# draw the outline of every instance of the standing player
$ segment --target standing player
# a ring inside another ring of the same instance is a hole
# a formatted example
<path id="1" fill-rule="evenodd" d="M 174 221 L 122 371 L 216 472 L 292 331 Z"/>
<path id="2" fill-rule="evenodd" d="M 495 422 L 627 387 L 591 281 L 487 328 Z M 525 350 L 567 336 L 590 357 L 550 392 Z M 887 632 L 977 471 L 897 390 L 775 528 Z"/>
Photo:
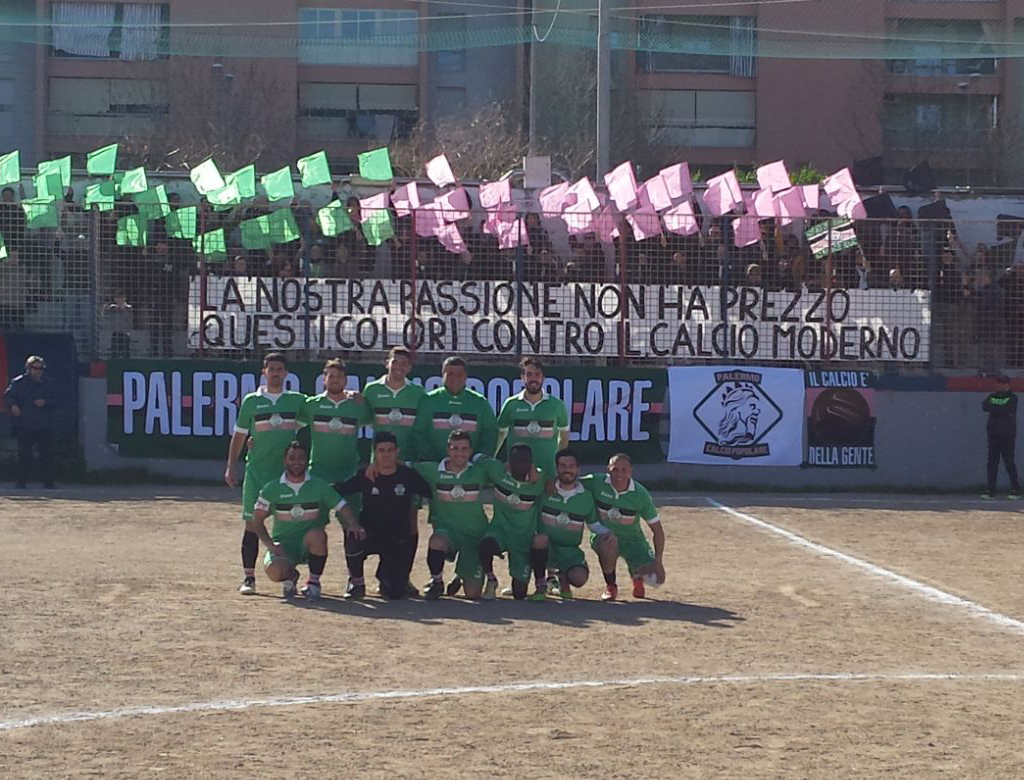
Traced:
<path id="1" fill-rule="evenodd" d="M 543 365 L 536 357 L 524 357 L 519 364 L 524 388 L 521 392 L 508 398 L 503 405 L 497 419 L 498 431 L 498 451 L 506 439 L 510 448 L 518 444 L 524 444 L 532 450 L 533 463 L 550 479 L 555 478 L 555 452 L 568 446 L 570 428 L 569 415 L 565 404 L 562 400 L 548 394 L 543 388 L 545 376 Z"/>
<path id="2" fill-rule="evenodd" d="M 493 570 L 494 558 L 508 552 L 509 571 L 512 579 L 512 594 L 519 600 L 526 598 L 531 569 L 539 581 L 543 581 L 547 556 L 541 543 L 535 541 L 539 500 L 544 490 L 544 483 L 533 466 L 533 458 L 529 447 L 524 444 L 516 444 L 510 448 L 507 466 L 496 459 L 482 458 L 475 463 L 485 471 L 493 487 L 494 499 L 491 522 L 479 547 L 479 554 L 485 581 L 482 597 L 486 600 L 496 599 L 497 580 Z M 540 598 L 545 598 L 541 589 Z"/>
<path id="3" fill-rule="evenodd" d="M 644 486 L 632 479 L 632 464 L 628 455 L 620 453 L 610 457 L 606 475 L 588 475 L 581 480 L 594 497 L 599 521 L 612 532 L 602 536 L 592 534 L 591 545 L 599 557 L 606 584 L 601 600 L 612 601 L 617 599 L 616 564 L 619 557 L 623 558 L 633 579 L 633 597 L 641 598 L 645 597 L 644 578 L 653 573 L 658 584 L 665 582 L 665 571 L 662 563 L 665 543 L 664 530 L 652 498 Z M 639 522 L 641 518 L 651 527 L 654 545 L 653 553 Z"/>
<path id="4" fill-rule="evenodd" d="M 365 594 L 364 563 L 367 556 L 377 554 L 380 560 L 378 571 L 382 595 L 389 599 L 399 599 L 406 595 L 418 540 L 413 498 L 430 498 L 432 494 L 430 486 L 417 471 L 399 463 L 400 452 L 395 434 L 386 430 L 375 434 L 373 442 L 375 478 L 371 481 L 362 470 L 336 488 L 341 494 L 360 493 L 362 500 L 360 524 L 366 531 L 365 538 L 347 534 L 345 546 L 350 579 L 346 591 L 346 599 L 361 599 Z"/>
<path id="5" fill-rule="evenodd" d="M 407 460 L 411 454 L 410 441 L 420 402 L 425 393 L 422 387 L 408 380 L 407 376 L 412 366 L 412 352 L 404 347 L 393 347 L 385 363 L 388 372 L 377 380 L 367 383 L 362 393 L 373 417 L 372 423 L 374 434 L 387 430 L 396 437 L 398 450 Z"/>
<path id="6" fill-rule="evenodd" d="M 450 433 L 457 431 L 466 432 L 469 437 L 471 455 L 481 453 L 490 457 L 495 452 L 497 440 L 497 426 L 495 416 L 490 404 L 484 396 L 466 387 L 468 372 L 466 360 L 454 356 L 446 359 L 441 366 L 444 385 L 426 394 L 420 403 L 414 426 L 411 455 L 413 460 L 438 462 L 446 456 Z"/>
<path id="7" fill-rule="evenodd" d="M 244 579 L 238 592 L 244 595 L 255 594 L 255 567 L 258 554 L 258 538 L 253 525 L 253 512 L 258 493 L 263 486 L 281 475 L 281 454 L 293 439 L 301 424 L 299 417 L 306 401 L 305 394 L 284 390 L 284 383 L 288 373 L 287 360 L 284 354 L 275 352 L 264 357 L 262 374 L 267 383 L 242 399 L 228 453 L 224 479 L 230 487 L 237 487 L 236 465 L 247 438 L 251 438 L 251 445 L 247 453 L 243 484 L 242 518 L 245 525 L 241 548 Z"/>
<path id="8" fill-rule="evenodd" d="M 309 580 L 303 590 L 306 600 L 317 601 L 321 594 L 320 580 L 328 556 L 327 537 L 324 529 L 329 523 L 329 512 L 336 512 L 348 535 L 360 538 L 364 533 L 340 496 L 326 481 L 307 473 L 308 454 L 302 444 L 293 440 L 286 449 L 284 459 L 284 473 L 261 488 L 256 502 L 253 521 L 255 532 L 267 548 L 264 560 L 265 571 L 270 580 L 283 583 L 283 597 L 295 596 L 299 574 L 295 566 L 307 563 L 309 567 Z M 268 533 L 265 524 L 266 517 L 273 517 L 272 533 Z"/>
<path id="9" fill-rule="evenodd" d="M 555 456 L 557 475 L 553 491 L 542 498 L 538 527 L 540 534 L 539 543 L 547 546 L 547 566 L 556 572 L 559 584 L 558 593 L 562 599 L 569 600 L 573 598 L 571 587 L 581 587 L 588 581 L 589 571 L 581 545 L 585 525 L 599 538 L 610 533 L 597 519 L 594 498 L 580 481 L 578 456 L 573 450 L 566 448 L 558 451 Z M 537 578 L 537 591 L 543 593 L 547 583 Z"/>

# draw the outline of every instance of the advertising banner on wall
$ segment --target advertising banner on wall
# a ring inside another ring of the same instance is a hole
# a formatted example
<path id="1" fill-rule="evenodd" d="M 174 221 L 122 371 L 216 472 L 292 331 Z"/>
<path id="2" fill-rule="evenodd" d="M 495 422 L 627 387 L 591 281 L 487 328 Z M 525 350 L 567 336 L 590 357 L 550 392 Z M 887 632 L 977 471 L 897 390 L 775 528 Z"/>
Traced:
<path id="1" fill-rule="evenodd" d="M 807 425 L 807 448 L 806 465 L 815 467 L 838 468 L 877 468 L 874 443 L 876 422 L 875 409 L 875 390 L 877 386 L 877 375 L 867 371 L 841 371 L 807 371 L 805 406 Z"/>
<path id="2" fill-rule="evenodd" d="M 715 465 L 751 465 L 776 466 L 799 465 L 802 461 L 802 447 L 804 380 L 803 371 L 796 369 L 686 366 L 668 368 L 671 412 L 669 460 L 673 462 Z"/>
<path id="3" fill-rule="evenodd" d="M 261 367 L 255 362 L 176 360 L 114 360 L 107 363 L 108 441 L 127 457 L 224 459 L 241 397 L 258 387 Z M 658 432 L 666 390 L 665 369 L 549 366 L 545 390 L 565 401 L 571 412 L 570 444 L 587 463 L 604 462 L 613 452 L 626 451 L 636 462 L 656 462 L 664 459 Z M 522 390 L 518 367 L 506 365 L 471 365 L 469 387 L 486 395 L 497 413 L 506 398 Z M 313 394 L 322 392 L 322 363 L 292 363 L 286 384 L 288 389 Z M 348 364 L 349 389 L 358 389 L 385 372 L 380 364 Z M 441 385 L 440 365 L 416 365 L 409 377 L 431 390 Z M 362 431 L 368 447 L 370 430 Z"/>

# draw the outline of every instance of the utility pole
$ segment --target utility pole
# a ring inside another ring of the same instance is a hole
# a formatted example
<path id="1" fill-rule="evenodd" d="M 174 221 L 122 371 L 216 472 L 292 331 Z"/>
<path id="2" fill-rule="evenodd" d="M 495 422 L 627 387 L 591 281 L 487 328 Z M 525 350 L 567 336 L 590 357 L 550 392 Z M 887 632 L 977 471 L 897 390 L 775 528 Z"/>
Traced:
<path id="1" fill-rule="evenodd" d="M 597 119 L 596 138 L 596 181 L 601 182 L 609 169 L 611 127 L 610 122 L 611 78 L 609 0 L 598 0 L 597 53 L 597 96 L 596 115 Z"/>
<path id="2" fill-rule="evenodd" d="M 528 95 L 528 130 L 529 152 L 532 156 L 537 153 L 538 142 L 537 135 L 537 104 L 538 100 L 536 87 L 537 81 L 537 59 L 538 51 L 535 28 L 536 20 L 536 10 L 533 0 L 529 0 L 529 11 L 531 30 L 531 36 L 529 48 Z"/>

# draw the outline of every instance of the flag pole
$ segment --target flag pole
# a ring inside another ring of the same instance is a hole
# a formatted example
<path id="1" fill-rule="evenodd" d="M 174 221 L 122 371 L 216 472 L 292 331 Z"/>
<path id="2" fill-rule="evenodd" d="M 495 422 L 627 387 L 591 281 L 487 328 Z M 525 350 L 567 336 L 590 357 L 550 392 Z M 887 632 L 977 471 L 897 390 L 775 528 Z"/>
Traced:
<path id="1" fill-rule="evenodd" d="M 610 37 L 609 31 L 610 21 L 608 0 L 598 0 L 597 55 L 597 97 L 596 114 L 597 118 L 596 137 L 596 179 L 599 183 L 609 170 L 610 148 L 610 108 L 611 86 Z"/>

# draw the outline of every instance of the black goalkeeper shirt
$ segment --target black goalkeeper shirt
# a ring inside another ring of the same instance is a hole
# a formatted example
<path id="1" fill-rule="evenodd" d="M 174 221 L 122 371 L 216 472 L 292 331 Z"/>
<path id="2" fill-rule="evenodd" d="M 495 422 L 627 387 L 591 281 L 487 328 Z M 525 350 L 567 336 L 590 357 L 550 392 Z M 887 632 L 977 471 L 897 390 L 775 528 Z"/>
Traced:
<path id="1" fill-rule="evenodd" d="M 409 535 L 409 517 L 415 496 L 428 500 L 432 495 L 431 487 L 415 469 L 399 464 L 396 473 L 389 475 L 378 474 L 376 480 L 372 482 L 365 477 L 365 467 L 361 467 L 354 476 L 346 481 L 335 485 L 335 489 L 343 496 L 359 492 L 362 497 L 362 508 L 360 514 L 360 523 L 370 531 L 380 531 L 396 536 Z"/>

